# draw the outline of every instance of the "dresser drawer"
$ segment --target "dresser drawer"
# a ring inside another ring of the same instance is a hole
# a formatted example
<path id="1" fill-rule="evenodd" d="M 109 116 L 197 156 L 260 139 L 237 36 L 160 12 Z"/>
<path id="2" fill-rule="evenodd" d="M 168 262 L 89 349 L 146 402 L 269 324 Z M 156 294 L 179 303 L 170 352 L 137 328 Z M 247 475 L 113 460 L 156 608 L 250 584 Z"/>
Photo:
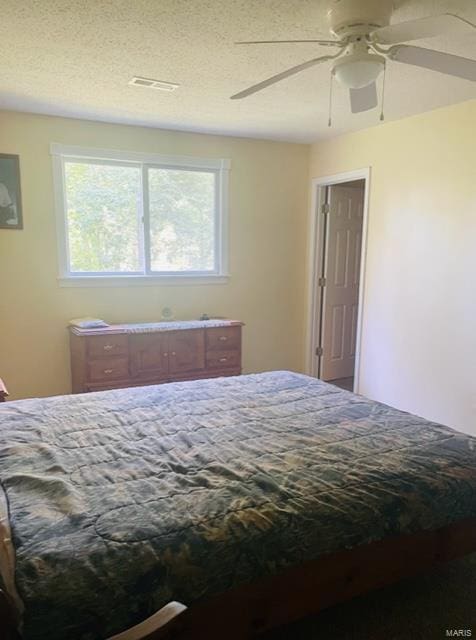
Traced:
<path id="1" fill-rule="evenodd" d="M 227 368 L 231 367 L 235 368 L 240 366 L 240 352 L 237 350 L 216 350 L 214 351 L 208 351 L 206 355 L 208 369 L 223 368 Z"/>
<path id="2" fill-rule="evenodd" d="M 95 381 L 102 381 L 129 378 L 128 357 L 110 357 L 95 360 L 91 360 L 87 363 L 88 375 L 88 380 L 92 382 Z"/>
<path id="3" fill-rule="evenodd" d="M 235 327 L 228 327 L 207 329 L 207 351 L 214 350 L 237 350 L 240 348 L 241 338 L 241 327 L 237 326 Z"/>
<path id="4" fill-rule="evenodd" d="M 106 356 L 127 355 L 128 351 L 128 337 L 125 335 L 111 335 L 109 336 L 89 336 L 86 338 L 87 354 L 89 358 L 96 358 Z"/>

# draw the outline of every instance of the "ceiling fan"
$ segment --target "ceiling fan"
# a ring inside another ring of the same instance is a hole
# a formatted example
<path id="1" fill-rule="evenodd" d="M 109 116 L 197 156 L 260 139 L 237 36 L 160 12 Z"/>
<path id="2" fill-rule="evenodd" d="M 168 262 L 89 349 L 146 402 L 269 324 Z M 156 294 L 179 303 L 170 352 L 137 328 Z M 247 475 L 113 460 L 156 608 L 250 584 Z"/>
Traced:
<path id="1" fill-rule="evenodd" d="M 330 32 L 336 39 L 261 41 L 239 42 L 246 45 L 287 43 L 310 43 L 338 49 L 336 53 L 314 58 L 281 72 L 234 95 L 230 99 L 242 99 L 313 66 L 332 61 L 331 74 L 331 97 L 332 93 L 332 81 L 334 77 L 350 91 L 351 112 L 356 113 L 366 111 L 378 105 L 376 81 L 381 73 L 385 72 L 387 61 L 394 61 L 419 67 L 476 82 L 476 60 L 466 58 L 402 43 L 441 35 L 462 34 L 476 29 L 476 25 L 463 18 L 449 13 L 390 25 L 393 6 L 393 0 L 333 0 L 327 14 Z"/>

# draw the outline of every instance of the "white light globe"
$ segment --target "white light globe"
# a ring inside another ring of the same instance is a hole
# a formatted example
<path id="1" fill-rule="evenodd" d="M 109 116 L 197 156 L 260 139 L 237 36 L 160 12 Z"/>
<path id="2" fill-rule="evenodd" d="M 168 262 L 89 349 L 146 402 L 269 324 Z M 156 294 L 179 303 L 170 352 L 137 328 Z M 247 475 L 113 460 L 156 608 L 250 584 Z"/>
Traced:
<path id="1" fill-rule="evenodd" d="M 384 61 L 380 56 L 368 54 L 364 57 L 358 56 L 347 56 L 338 61 L 334 67 L 334 73 L 337 80 L 344 86 L 348 88 L 358 89 L 366 86 L 375 81 L 383 70 L 384 66 Z"/>

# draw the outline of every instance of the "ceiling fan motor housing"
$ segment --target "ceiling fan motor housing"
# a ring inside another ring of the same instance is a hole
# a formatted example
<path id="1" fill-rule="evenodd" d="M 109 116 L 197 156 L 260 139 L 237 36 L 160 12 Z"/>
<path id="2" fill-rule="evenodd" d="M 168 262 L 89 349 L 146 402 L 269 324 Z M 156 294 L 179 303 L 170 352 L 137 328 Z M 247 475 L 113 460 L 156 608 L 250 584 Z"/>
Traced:
<path id="1" fill-rule="evenodd" d="M 378 28 L 389 25 L 393 9 L 393 0 L 332 0 L 327 16 L 331 33 L 340 38 L 344 38 L 356 35 L 365 35 Z"/>

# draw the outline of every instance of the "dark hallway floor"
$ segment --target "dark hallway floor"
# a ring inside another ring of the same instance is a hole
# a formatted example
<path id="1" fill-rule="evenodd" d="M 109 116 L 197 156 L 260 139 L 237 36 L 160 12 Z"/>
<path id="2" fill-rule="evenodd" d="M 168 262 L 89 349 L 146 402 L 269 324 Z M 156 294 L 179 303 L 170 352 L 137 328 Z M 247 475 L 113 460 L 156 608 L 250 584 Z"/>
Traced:
<path id="1" fill-rule="evenodd" d="M 349 391 L 353 391 L 354 379 L 354 377 L 345 377 L 347 378 L 343 378 L 332 380 L 326 381 L 329 383 L 334 385 L 338 387 Z"/>

